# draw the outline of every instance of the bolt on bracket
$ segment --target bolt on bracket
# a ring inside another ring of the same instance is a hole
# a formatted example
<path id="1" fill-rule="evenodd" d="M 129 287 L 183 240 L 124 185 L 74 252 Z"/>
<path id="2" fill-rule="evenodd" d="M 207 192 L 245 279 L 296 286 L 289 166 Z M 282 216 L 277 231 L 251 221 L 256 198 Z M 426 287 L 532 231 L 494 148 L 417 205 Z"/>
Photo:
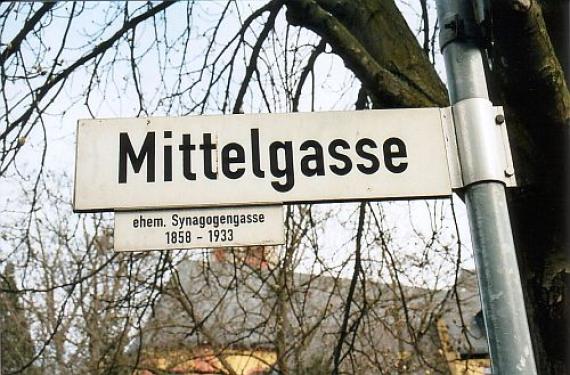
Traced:
<path id="1" fill-rule="evenodd" d="M 461 188 L 482 181 L 498 181 L 503 183 L 508 187 L 516 186 L 516 180 L 509 141 L 502 107 L 494 107 L 490 101 L 482 98 L 471 98 L 460 101 L 453 106 L 441 109 L 444 136 L 446 143 L 451 183 L 454 189 Z"/>

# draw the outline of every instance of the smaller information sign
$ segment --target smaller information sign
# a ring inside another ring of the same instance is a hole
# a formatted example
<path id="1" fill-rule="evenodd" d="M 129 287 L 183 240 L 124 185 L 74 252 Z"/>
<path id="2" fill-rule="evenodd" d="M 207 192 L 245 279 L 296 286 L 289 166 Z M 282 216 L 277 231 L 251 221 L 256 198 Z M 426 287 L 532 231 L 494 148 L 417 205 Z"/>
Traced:
<path id="1" fill-rule="evenodd" d="M 115 224 L 114 243 L 115 251 L 167 250 L 214 247 L 264 245 L 276 245 L 285 243 L 284 231 L 283 210 L 281 205 L 263 206 L 209 208 L 155 211 L 115 212 Z"/>

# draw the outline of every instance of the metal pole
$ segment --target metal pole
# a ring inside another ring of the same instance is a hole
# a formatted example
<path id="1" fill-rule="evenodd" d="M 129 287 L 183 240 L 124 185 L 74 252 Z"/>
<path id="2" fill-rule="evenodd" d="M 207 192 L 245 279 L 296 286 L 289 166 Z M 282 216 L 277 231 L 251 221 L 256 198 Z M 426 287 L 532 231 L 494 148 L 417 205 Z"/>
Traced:
<path id="1" fill-rule="evenodd" d="M 524 303 L 511 226 L 506 203 L 505 188 L 502 182 L 490 180 L 485 180 L 472 183 L 464 188 L 465 198 L 472 237 L 474 256 L 476 264 L 481 296 L 482 308 L 486 327 L 493 374 L 509 375 L 537 373 Z M 452 105 L 462 102 L 463 108 L 470 106 L 474 98 L 489 100 L 482 56 L 476 40 L 472 36 L 477 26 L 474 19 L 472 0 L 437 0 L 438 16 L 442 31 L 441 44 L 447 71 L 449 94 Z M 485 137 L 466 140 L 474 150 L 485 149 Z M 459 150 L 462 165 L 469 156 Z M 463 137 L 469 136 L 471 130 L 466 130 Z"/>

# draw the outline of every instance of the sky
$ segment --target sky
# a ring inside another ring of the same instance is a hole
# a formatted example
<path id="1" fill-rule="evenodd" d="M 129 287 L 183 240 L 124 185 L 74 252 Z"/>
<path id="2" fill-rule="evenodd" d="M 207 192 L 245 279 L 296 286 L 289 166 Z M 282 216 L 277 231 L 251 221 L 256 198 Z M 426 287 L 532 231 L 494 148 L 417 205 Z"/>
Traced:
<path id="1" fill-rule="evenodd" d="M 47 138 L 46 166 L 45 171 L 48 175 L 62 176 L 60 189 L 71 196 L 74 171 L 76 126 L 79 119 L 95 117 L 104 118 L 145 116 L 139 112 L 128 63 L 123 62 L 101 78 L 100 90 L 94 90 L 89 100 L 89 108 L 84 105 L 86 88 L 91 77 L 88 67 L 80 69 L 48 112 L 45 123 Z M 387 213 L 384 224 L 390 229 L 398 251 L 420 251 L 424 247 L 419 242 L 432 232 L 434 211 L 445 219 L 440 224 L 448 230 L 445 240 L 454 243 L 455 228 L 449 204 L 433 201 L 410 201 L 386 202 L 374 206 Z M 29 189 L 33 186 L 44 147 L 42 127 L 36 127 L 25 141 L 25 147 L 7 178 L 0 179 L 0 195 L 7 198 L 0 204 L 0 208 L 4 213 L 2 222 L 7 223 L 27 211 L 28 207 L 22 203 L 21 192 Z M 339 58 L 328 53 L 319 59 L 314 80 L 315 111 L 352 109 L 359 86 L 352 75 L 347 71 Z M 158 115 L 184 115 L 184 108 L 165 109 L 157 100 L 168 86 L 175 84 L 170 77 L 176 69 L 162 69 L 156 61 L 176 60 L 184 51 L 174 49 L 157 53 L 152 48 L 153 28 L 145 27 L 137 30 L 137 49 L 152 51 L 139 62 L 138 71 L 142 78 L 141 90 L 149 107 L 155 107 Z M 354 251 L 354 228 L 348 228 L 347 222 L 353 225 L 357 203 L 320 205 L 315 210 L 317 214 L 326 215 L 331 212 L 336 213 L 323 227 L 321 250 L 330 263 L 334 263 L 339 254 L 347 255 Z M 216 19 L 215 14 L 221 10 L 223 2 L 199 2 L 194 11 L 191 42 L 187 47 L 193 51 L 203 50 L 208 44 L 203 35 L 212 35 L 212 26 Z M 63 59 L 71 59 L 81 52 L 94 30 L 100 29 L 105 20 L 104 10 L 108 3 L 96 3 L 87 5 L 96 9 L 77 20 L 76 34 L 70 40 L 73 47 Z M 250 5 L 257 7 L 261 2 L 255 1 L 250 4 L 244 1 L 219 30 L 217 48 L 221 48 L 223 41 L 232 37 L 240 21 L 244 19 Z M 469 234 L 464 205 L 454 196 L 458 224 L 464 248 L 464 267 L 471 268 Z M 182 14 L 168 11 L 168 34 L 175 35 L 181 33 L 187 21 Z M 46 45 L 58 46 L 64 27 L 64 19 L 56 19 L 44 41 Z M 188 65 L 181 70 L 190 83 L 196 76 L 200 62 L 198 55 L 187 61 Z M 414 30 L 418 29 L 417 11 L 409 4 L 400 1 L 400 6 Z M 246 95 L 246 111 L 263 111 L 262 101 L 258 94 Z M 246 54 L 239 58 L 245 62 L 236 64 L 234 79 L 238 80 L 242 76 L 247 58 Z M 301 111 L 311 110 L 311 95 L 302 95 Z M 277 56 L 276 61 L 284 62 L 274 50 L 267 49 L 261 57 L 268 60 Z M 118 20 L 106 28 L 98 38 L 102 40 L 116 29 Z M 310 272 L 311 258 L 300 262 L 300 271 Z M 305 38 L 308 43 L 316 39 L 310 34 L 292 34 L 291 37 Z M 287 112 L 288 103 L 278 102 L 276 106 L 277 111 Z M 163 84 L 157 83 L 156 78 L 165 72 L 169 73 Z M 284 14 L 278 20 L 278 29 L 283 30 L 285 25 Z M 440 54 L 436 61 L 438 71 L 444 72 Z M 248 40 L 255 40 L 257 29 L 246 34 Z M 212 104 L 204 113 L 221 113 Z M 221 85 L 213 96 L 221 96 L 225 86 Z M 125 57 L 120 50 L 116 55 L 121 62 Z M 9 23 L 16 31 L 21 23 Z M 348 268 L 341 272 L 348 276 L 352 270 Z M 33 42 L 29 44 L 31 52 L 37 47 Z M 198 89 L 204 83 L 198 82 Z M 101 17 L 93 17 L 94 12 Z M 277 40 L 276 45 L 283 41 Z"/>

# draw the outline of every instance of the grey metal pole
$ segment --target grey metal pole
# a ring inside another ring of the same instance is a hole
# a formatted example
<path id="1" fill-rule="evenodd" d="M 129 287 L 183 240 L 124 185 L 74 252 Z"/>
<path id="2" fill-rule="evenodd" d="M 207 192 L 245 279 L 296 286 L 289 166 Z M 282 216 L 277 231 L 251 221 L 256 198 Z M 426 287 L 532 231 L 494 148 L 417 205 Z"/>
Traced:
<path id="1" fill-rule="evenodd" d="M 465 198 L 472 236 L 473 248 L 479 282 L 484 319 L 486 326 L 493 374 L 536 374 L 536 367 L 525 308 L 510 221 L 507 208 L 504 183 L 492 180 L 475 181 L 464 188 Z M 472 36 L 476 26 L 473 14 L 473 4 L 471 0 L 437 0 L 438 16 L 442 31 L 441 42 L 447 72 L 449 93 L 452 105 L 460 104 L 469 113 L 469 106 L 488 100 L 488 95 L 482 55 L 476 41 Z M 485 137 L 476 137 L 468 144 L 475 150 L 485 149 Z M 461 164 L 472 156 L 459 149 Z M 456 133 L 463 131 L 465 138 L 475 130 L 456 129 Z M 464 116 L 469 121 L 474 116 Z"/>

